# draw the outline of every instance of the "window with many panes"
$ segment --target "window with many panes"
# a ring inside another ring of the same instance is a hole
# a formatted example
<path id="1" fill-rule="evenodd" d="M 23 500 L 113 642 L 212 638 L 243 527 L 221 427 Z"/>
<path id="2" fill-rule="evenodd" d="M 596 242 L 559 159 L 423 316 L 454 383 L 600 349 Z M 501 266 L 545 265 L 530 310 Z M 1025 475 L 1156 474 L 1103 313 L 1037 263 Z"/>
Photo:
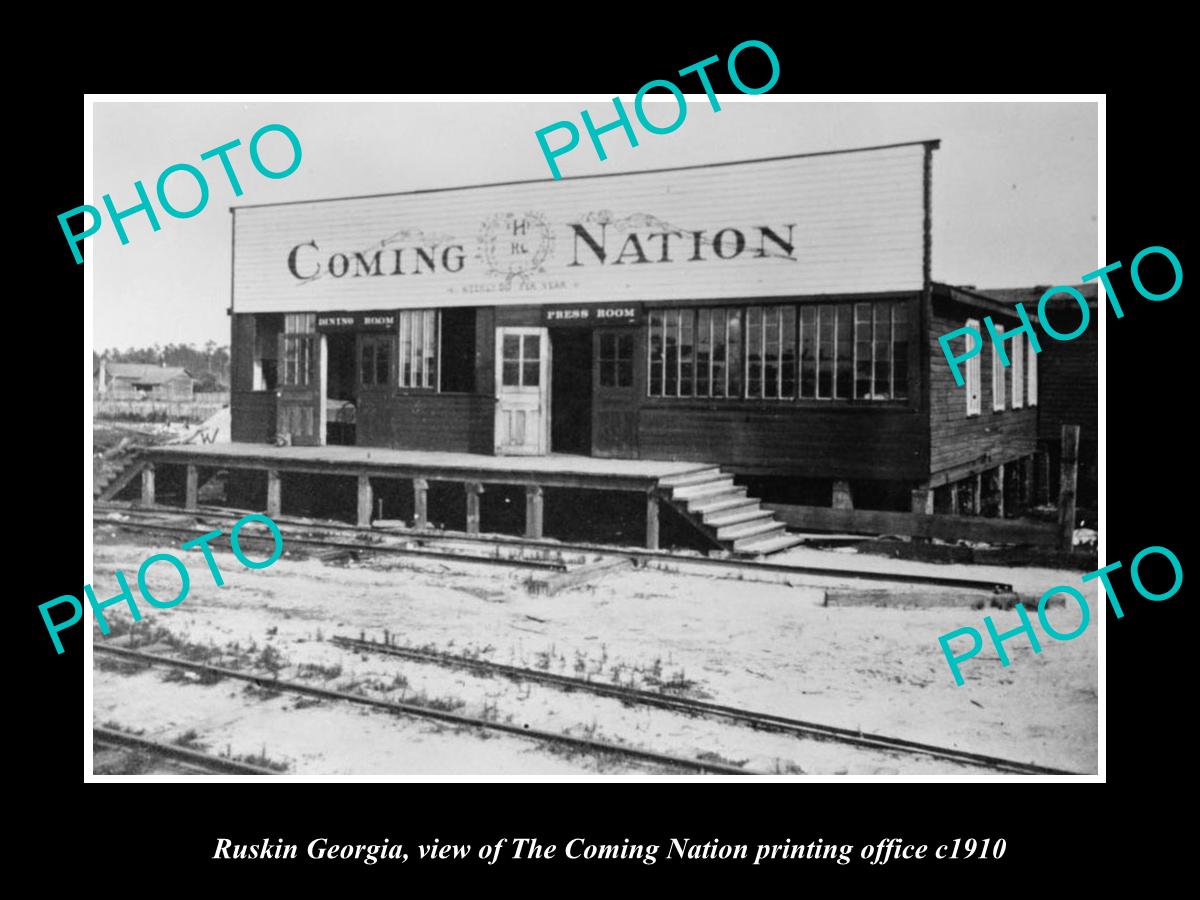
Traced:
<path id="1" fill-rule="evenodd" d="M 314 356 L 316 349 L 315 314 L 289 314 L 284 317 L 283 370 L 283 384 L 293 386 L 305 386 L 310 384 L 314 377 L 313 367 Z"/>
<path id="2" fill-rule="evenodd" d="M 599 340 L 599 352 L 597 362 L 600 387 L 631 387 L 633 382 L 634 344 L 634 336 L 631 332 L 615 333 L 601 333 Z"/>
<path id="3" fill-rule="evenodd" d="M 846 400 L 902 400 L 907 397 L 909 341 L 907 304 L 903 301 L 662 309 L 649 312 L 648 392 L 651 397 Z"/>
<path id="4" fill-rule="evenodd" d="M 502 354 L 502 384 L 507 387 L 523 387 L 538 386 L 540 381 L 540 357 L 541 351 L 540 336 L 536 334 L 505 334 L 501 350 Z"/>
<path id="5" fill-rule="evenodd" d="M 404 388 L 417 388 L 436 389 L 438 385 L 438 316 L 436 310 L 407 310 L 399 312 L 399 387 Z"/>
<path id="6" fill-rule="evenodd" d="M 391 385 L 390 372 L 393 337 L 389 334 L 368 334 L 360 337 L 359 380 L 361 385 L 367 387 L 382 387 Z"/>

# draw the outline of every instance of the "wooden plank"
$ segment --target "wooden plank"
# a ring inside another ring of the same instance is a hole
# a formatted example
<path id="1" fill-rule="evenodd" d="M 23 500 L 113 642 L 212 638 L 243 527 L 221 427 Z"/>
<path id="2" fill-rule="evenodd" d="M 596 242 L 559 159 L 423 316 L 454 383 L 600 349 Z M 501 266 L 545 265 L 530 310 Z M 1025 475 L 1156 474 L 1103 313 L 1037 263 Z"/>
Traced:
<path id="1" fill-rule="evenodd" d="M 951 541 L 961 539 L 999 543 L 1022 543 L 1053 546 L 1057 543 L 1059 530 L 1055 524 L 1013 519 L 1007 520 L 987 519 L 969 516 L 935 515 L 869 510 L 836 510 L 826 507 L 788 505 L 763 503 L 763 508 L 770 510 L 791 528 L 804 531 L 857 532 L 868 534 L 891 534 L 938 538 Z"/>
<path id="2" fill-rule="evenodd" d="M 369 477 L 365 475 L 359 475 L 357 479 L 356 493 L 357 497 L 356 524 L 360 527 L 370 527 L 373 498 L 373 493 Z"/>
<path id="3" fill-rule="evenodd" d="M 552 596 L 565 589 L 595 580 L 612 571 L 633 565 L 633 559 L 626 557 L 615 557 L 604 559 L 594 563 L 573 567 L 565 572 L 534 576 L 525 584 L 530 593 Z"/>
<path id="4" fill-rule="evenodd" d="M 1015 592 L 999 592 L 993 593 L 955 589 L 931 589 L 907 591 L 880 589 L 838 588 L 825 590 L 824 606 L 860 607 L 864 606 L 898 608 L 959 607 L 978 609 L 993 607 L 1011 609 L 1019 598 Z"/>
<path id="5" fill-rule="evenodd" d="M 912 510 L 914 514 L 932 514 L 934 497 L 932 488 L 928 487 L 912 489 L 911 498 Z"/>
<path id="6" fill-rule="evenodd" d="M 1073 537 L 1076 515 L 1076 500 L 1078 465 L 1078 452 L 1080 437 L 1080 425 L 1062 425 L 1062 444 L 1060 478 L 1059 515 L 1059 548 L 1069 552 L 1073 546 Z"/>
<path id="7" fill-rule="evenodd" d="M 147 463 L 141 470 L 141 489 L 140 506 L 153 506 L 155 503 L 155 466 L 151 463 Z"/>
<path id="8" fill-rule="evenodd" d="M 529 538 L 541 538 L 543 534 L 543 491 L 541 487 L 536 485 L 530 485 L 525 488 L 526 504 L 526 521 L 525 536 Z"/>
<path id="9" fill-rule="evenodd" d="M 117 479 L 106 486 L 99 496 L 99 501 L 107 501 L 111 500 L 136 477 L 140 474 L 145 464 L 145 461 L 138 460 L 130 462 Z"/>
<path id="10" fill-rule="evenodd" d="M 186 468 L 185 509 L 193 510 L 197 508 L 198 504 L 198 491 L 199 487 L 198 468 L 195 464 L 189 464 Z"/>

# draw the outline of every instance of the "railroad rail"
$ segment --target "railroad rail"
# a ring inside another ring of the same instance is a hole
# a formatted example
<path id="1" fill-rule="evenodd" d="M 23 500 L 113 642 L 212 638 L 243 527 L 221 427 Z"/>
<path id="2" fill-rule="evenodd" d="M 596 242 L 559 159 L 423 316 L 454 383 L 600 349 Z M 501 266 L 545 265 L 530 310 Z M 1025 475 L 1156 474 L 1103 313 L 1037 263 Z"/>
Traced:
<path id="1" fill-rule="evenodd" d="M 279 775 L 279 772 L 232 759 L 215 756 L 180 746 L 162 743 L 125 732 L 99 727 L 93 727 L 93 744 L 124 749 L 133 749 L 151 753 L 173 761 L 201 768 L 213 773 L 256 775 Z"/>
<path id="2" fill-rule="evenodd" d="M 132 660 L 197 672 L 215 674 L 225 678 L 252 683 L 262 688 L 319 698 L 347 702 L 400 715 L 445 722 L 453 725 L 497 731 L 537 741 L 573 747 L 595 753 L 605 753 L 693 771 L 703 774 L 748 775 L 761 774 L 729 764 L 662 753 L 611 742 L 530 728 L 404 702 L 387 701 L 278 679 L 267 676 L 96 643 L 92 651 Z"/>
<path id="3" fill-rule="evenodd" d="M 278 516 L 273 519 L 279 525 L 293 525 L 307 529 L 360 534 L 385 534 L 403 538 L 411 543 L 407 548 L 378 544 L 350 544 L 347 548 L 367 552 L 374 551 L 530 567 L 553 568 L 558 564 L 541 561 L 459 553 L 411 544 L 451 543 L 496 548 L 504 546 L 553 550 L 568 553 L 588 553 L 627 557 L 642 567 L 659 569 L 690 565 L 714 572 L 727 571 L 744 580 L 749 573 L 807 576 L 944 587 L 996 593 L 1012 592 L 1012 584 L 997 581 L 843 568 L 793 565 L 760 561 L 717 558 L 625 547 L 524 538 L 512 536 L 420 531 L 396 528 L 363 528 L 345 523 Z M 245 512 L 207 507 L 194 510 L 164 506 L 146 507 L 109 503 L 95 503 L 93 516 L 100 512 L 117 512 L 148 517 L 161 515 L 221 518 L 236 522 Z M 306 542 L 334 546 L 332 542 L 290 537 L 293 543 Z M 136 524 L 102 519 L 105 523 L 134 528 Z"/>
<path id="4" fill-rule="evenodd" d="M 286 537 L 287 545 L 294 546 L 316 547 L 354 552 L 379 553 L 471 562 L 523 568 L 543 569 L 558 572 L 565 572 L 569 568 L 565 563 L 554 561 L 467 553 L 421 547 L 345 542 L 309 537 L 299 537 L 289 532 Z M 174 535 L 189 538 L 195 536 L 194 530 L 181 525 L 143 521 L 137 522 L 102 519 L 103 523 L 130 530 Z M 228 545 L 230 540 L 228 534 L 222 534 L 216 541 Z M 247 535 L 239 537 L 241 542 L 254 541 L 254 537 Z"/>
<path id="5" fill-rule="evenodd" d="M 920 755 L 967 765 L 1016 774 L 1053 775 L 1080 774 L 1070 771 L 853 730 L 637 689 L 603 684 L 557 674 L 433 651 L 399 646 L 335 635 L 330 642 L 347 649 L 373 652 L 420 662 L 503 675 L 516 680 L 534 681 L 570 691 L 577 691 L 617 699 L 623 702 L 672 710 L 696 716 L 731 721 L 759 730 L 787 733 L 803 738 L 831 741 L 899 754 Z"/>

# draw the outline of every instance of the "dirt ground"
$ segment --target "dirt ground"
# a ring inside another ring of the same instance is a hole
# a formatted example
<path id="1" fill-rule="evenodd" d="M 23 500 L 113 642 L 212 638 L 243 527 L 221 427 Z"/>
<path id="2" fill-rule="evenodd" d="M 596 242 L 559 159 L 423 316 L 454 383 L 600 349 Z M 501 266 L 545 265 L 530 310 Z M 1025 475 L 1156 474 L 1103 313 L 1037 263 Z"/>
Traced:
<path id="1" fill-rule="evenodd" d="M 599 681 L 674 692 L 750 709 L 1088 773 L 1097 771 L 1097 630 L 1094 622 L 1080 638 L 1066 643 L 1044 637 L 1037 655 L 1023 636 L 1007 643 L 1012 665 L 1003 668 L 990 644 L 963 668 L 967 684 L 956 687 L 936 638 L 963 625 L 983 630 L 982 615 L 990 614 L 1001 633 L 1019 624 L 1014 611 L 943 607 L 916 609 L 823 606 L 820 586 L 765 584 L 629 568 L 551 597 L 529 595 L 522 583 L 528 572 L 467 563 L 382 557 L 332 564 L 286 555 L 267 570 L 247 571 L 226 551 L 214 555 L 227 583 L 215 588 L 199 553 L 187 554 L 193 589 L 182 605 L 161 611 L 143 604 L 144 621 L 130 631 L 124 607 L 109 610 L 115 633 L 93 640 L 118 646 L 149 639 L 146 651 L 243 662 L 326 687 L 427 704 L 542 729 L 588 735 L 692 757 L 709 754 L 759 772 L 852 774 L 978 774 L 949 763 L 862 751 L 649 710 L 628 709 L 618 702 L 339 648 L 326 640 L 333 635 L 382 639 L 385 629 L 395 642 Z M 288 766 L 289 773 L 363 776 L 555 774 L 643 771 L 626 763 L 555 751 L 521 738 L 467 731 L 289 695 L 257 691 L 250 685 L 119 666 L 96 654 L 94 721 L 221 754 L 263 757 Z M 1078 584 L 1078 573 L 910 562 L 799 548 L 780 559 L 835 568 L 848 564 L 1006 581 L 1026 600 L 1055 584 Z M 115 569 L 132 579 L 148 554 L 177 549 L 104 527 L 97 529 L 93 583 L 101 599 L 116 593 Z M 170 598 L 178 592 L 178 579 L 165 564 L 152 570 L 149 586 Z M 1054 610 L 1055 627 L 1067 632 L 1079 621 L 1076 609 Z"/>

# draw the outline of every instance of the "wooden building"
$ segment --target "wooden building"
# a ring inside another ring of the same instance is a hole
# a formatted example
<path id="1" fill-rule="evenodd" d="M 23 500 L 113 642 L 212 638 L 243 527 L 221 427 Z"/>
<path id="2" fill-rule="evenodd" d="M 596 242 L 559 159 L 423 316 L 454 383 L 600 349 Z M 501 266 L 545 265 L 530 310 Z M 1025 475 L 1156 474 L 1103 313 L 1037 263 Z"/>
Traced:
<path id="1" fill-rule="evenodd" d="M 1037 443 L 1034 389 L 1027 404 L 1024 384 L 994 402 L 990 360 L 982 353 L 963 388 L 955 386 L 937 337 L 987 316 L 1015 327 L 1011 304 L 931 280 L 931 176 L 936 140 L 890 146 L 664 170 L 242 207 L 233 209 L 232 441 L 315 446 L 334 444 L 515 457 L 561 456 L 690 462 L 718 468 L 765 498 L 932 511 L 936 489 L 950 506 L 979 505 L 980 475 L 1025 469 Z M 976 491 L 971 501 L 958 496 L 960 484 Z"/>
<path id="2" fill-rule="evenodd" d="M 1095 281 L 1074 287 L 1086 298 L 1091 322 L 1080 336 L 1070 341 L 1055 341 L 1038 332 L 1042 351 L 1037 357 L 1042 394 L 1038 410 L 1038 443 L 1043 496 L 1056 497 L 1059 489 L 1062 425 L 1080 426 L 1078 485 L 1078 503 L 1090 527 L 1096 527 L 1098 506 L 1098 362 L 1099 318 L 1097 285 Z M 1022 288 L 987 289 L 982 292 L 1010 306 L 1021 303 L 1034 319 L 1040 299 L 1050 285 Z M 1047 305 L 1047 323 L 1060 334 L 1070 334 L 1080 325 L 1080 310 L 1075 302 L 1060 300 Z"/>
<path id="3" fill-rule="evenodd" d="M 188 401 L 193 400 L 194 379 L 184 368 L 161 365 L 124 363 L 111 363 L 106 360 L 101 360 L 95 376 L 96 393 L 107 399 L 124 400 L 151 399 L 155 400 Z"/>

